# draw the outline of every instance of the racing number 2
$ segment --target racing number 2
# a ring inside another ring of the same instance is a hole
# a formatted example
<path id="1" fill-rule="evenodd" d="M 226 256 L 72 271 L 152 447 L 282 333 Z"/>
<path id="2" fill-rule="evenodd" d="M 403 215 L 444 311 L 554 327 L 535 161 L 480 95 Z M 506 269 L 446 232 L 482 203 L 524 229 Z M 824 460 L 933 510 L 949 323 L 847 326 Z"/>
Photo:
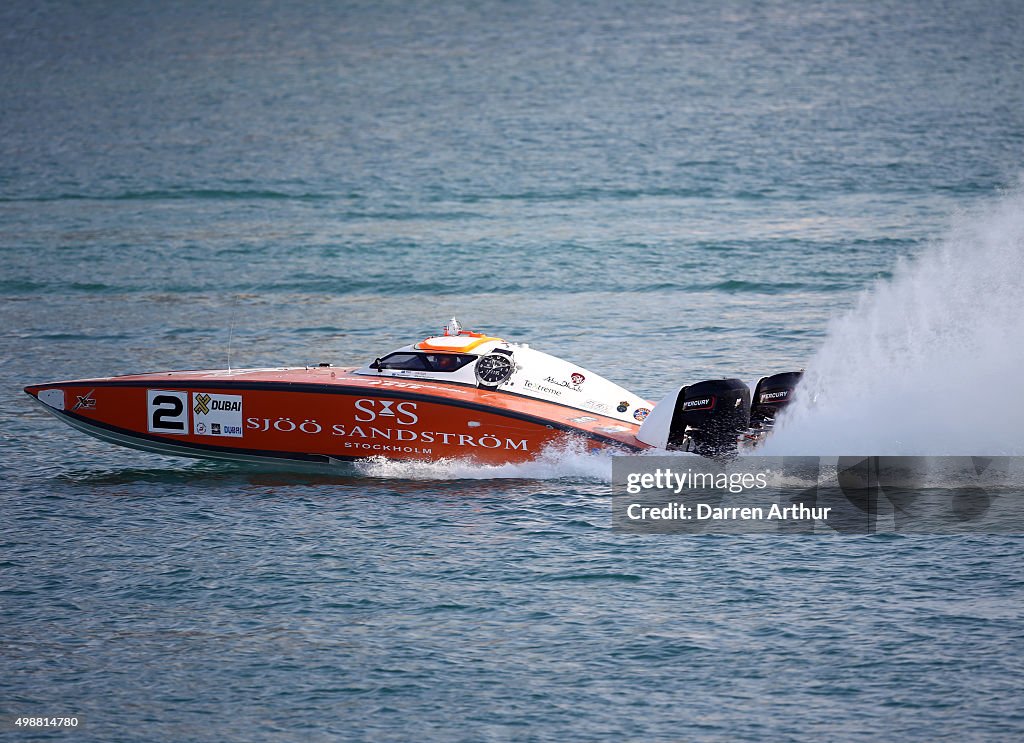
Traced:
<path id="1" fill-rule="evenodd" d="M 187 434 L 188 419 L 187 402 L 187 392 L 155 390 L 147 390 L 148 428 L 150 432 L 177 434 Z"/>

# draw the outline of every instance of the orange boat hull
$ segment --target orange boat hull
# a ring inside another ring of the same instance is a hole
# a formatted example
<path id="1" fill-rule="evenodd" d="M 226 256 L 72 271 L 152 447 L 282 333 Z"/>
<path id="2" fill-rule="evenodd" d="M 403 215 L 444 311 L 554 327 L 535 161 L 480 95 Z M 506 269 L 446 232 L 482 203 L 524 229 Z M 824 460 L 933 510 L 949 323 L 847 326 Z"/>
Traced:
<path id="1" fill-rule="evenodd" d="M 591 449 L 615 447 L 632 452 L 647 447 L 635 438 L 638 426 L 541 400 L 463 385 L 411 380 L 405 381 L 354 374 L 347 370 L 314 368 L 223 372 L 173 372 L 34 385 L 25 389 L 52 413 L 85 433 L 122 445 L 173 455 L 267 463 L 319 465 L 377 456 L 400 460 L 468 459 L 489 464 L 520 462 L 536 458 L 547 446 L 575 438 Z"/>

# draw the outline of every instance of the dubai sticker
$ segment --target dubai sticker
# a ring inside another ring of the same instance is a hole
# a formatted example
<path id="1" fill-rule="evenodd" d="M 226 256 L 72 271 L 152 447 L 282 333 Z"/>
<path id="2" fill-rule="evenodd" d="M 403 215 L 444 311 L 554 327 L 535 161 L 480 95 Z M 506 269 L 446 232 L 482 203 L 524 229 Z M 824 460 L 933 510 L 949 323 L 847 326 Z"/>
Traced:
<path id="1" fill-rule="evenodd" d="M 193 432 L 197 435 L 214 436 L 243 437 L 243 408 L 241 395 L 233 395 L 202 393 L 192 393 Z"/>

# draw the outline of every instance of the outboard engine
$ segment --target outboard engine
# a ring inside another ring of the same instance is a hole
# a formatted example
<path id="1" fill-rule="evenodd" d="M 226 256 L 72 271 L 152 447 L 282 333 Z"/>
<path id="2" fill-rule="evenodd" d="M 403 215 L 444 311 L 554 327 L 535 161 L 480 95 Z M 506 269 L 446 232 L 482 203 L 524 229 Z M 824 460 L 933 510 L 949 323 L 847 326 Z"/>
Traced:
<path id="1" fill-rule="evenodd" d="M 753 431 L 767 431 L 771 429 L 779 413 L 791 403 L 796 388 L 803 376 L 802 371 L 780 373 L 761 378 L 755 387 L 750 414 L 750 426 Z"/>
<path id="2" fill-rule="evenodd" d="M 657 404 L 645 420 L 637 435 L 638 439 L 651 445 L 670 450 L 688 451 L 710 458 L 728 458 L 736 455 L 738 436 L 748 429 L 750 410 L 750 393 L 747 384 L 737 378 L 705 381 L 680 388 Z"/>

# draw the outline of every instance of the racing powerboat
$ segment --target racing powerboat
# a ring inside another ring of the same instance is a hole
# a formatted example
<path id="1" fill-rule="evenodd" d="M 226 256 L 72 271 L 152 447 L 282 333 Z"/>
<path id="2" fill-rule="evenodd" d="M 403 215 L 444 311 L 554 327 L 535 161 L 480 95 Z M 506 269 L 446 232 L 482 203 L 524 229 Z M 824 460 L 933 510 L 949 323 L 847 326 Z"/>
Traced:
<path id="1" fill-rule="evenodd" d="M 174 371 L 38 384 L 24 388 L 45 410 L 80 431 L 112 443 L 163 454 L 284 466 L 315 467 L 376 456 L 400 460 L 470 459 L 491 465 L 535 459 L 546 447 L 578 439 L 590 450 L 607 448 L 627 453 L 653 448 L 684 451 L 710 457 L 734 456 L 739 443 L 760 441 L 778 410 L 788 403 L 799 373 L 773 385 L 767 377 L 756 387 L 753 410 L 748 385 L 737 379 L 710 380 L 676 388 L 656 405 L 589 370 L 527 346 L 463 328 L 453 318 L 442 333 L 398 349 L 358 368 L 339 368 L 329 364 L 289 368 Z"/>

